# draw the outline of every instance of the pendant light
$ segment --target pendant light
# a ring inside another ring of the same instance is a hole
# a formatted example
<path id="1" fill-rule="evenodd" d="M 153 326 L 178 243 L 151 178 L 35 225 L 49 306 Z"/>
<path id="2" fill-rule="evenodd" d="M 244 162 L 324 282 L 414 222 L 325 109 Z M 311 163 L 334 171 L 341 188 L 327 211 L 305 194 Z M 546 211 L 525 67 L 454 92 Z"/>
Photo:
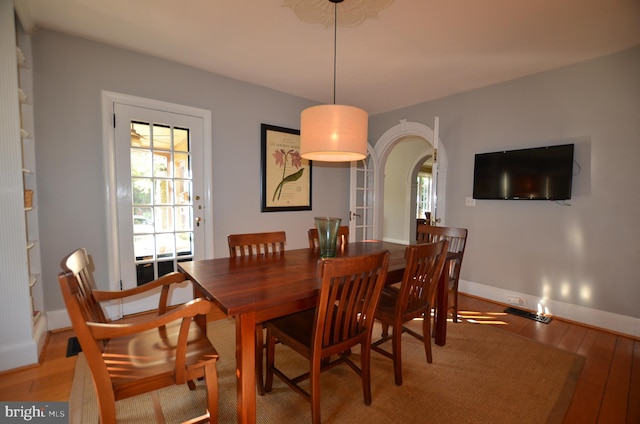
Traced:
<path id="1" fill-rule="evenodd" d="M 300 151 L 303 158 L 316 161 L 335 162 L 347 162 L 360 160 L 366 158 L 367 154 L 368 113 L 357 107 L 335 104 L 336 90 L 336 63 L 337 17 L 337 5 L 344 0 L 327 0 L 334 3 L 334 71 L 333 104 L 313 106 L 302 111 L 301 116 Z"/>

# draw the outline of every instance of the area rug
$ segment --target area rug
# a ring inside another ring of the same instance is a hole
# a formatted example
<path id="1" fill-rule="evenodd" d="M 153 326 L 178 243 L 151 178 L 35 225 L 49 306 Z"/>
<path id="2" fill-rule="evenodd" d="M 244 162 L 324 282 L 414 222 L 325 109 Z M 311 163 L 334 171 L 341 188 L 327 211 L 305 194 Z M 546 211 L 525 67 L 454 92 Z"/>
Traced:
<path id="1" fill-rule="evenodd" d="M 582 356 L 564 351 L 482 324 L 458 323 L 448 325 L 447 345 L 443 347 L 433 345 L 433 364 L 427 364 L 422 343 L 407 334 L 403 335 L 403 386 L 395 386 L 392 361 L 372 351 L 372 405 L 364 406 L 360 379 L 348 366 L 339 366 L 322 374 L 321 404 L 323 423 L 362 423 L 407 422 L 497 424 L 528 423 L 561 423 L 572 397 L 584 360 Z M 117 405 L 118 423 L 157 423 L 152 404 L 162 405 L 162 412 L 167 423 L 180 422 L 204 413 L 205 395 L 204 385 L 200 383 L 195 391 L 189 391 L 186 386 L 163 389 L 153 393 L 119 401 Z M 230 318 L 208 324 L 208 332 L 221 357 L 218 366 L 219 402 L 219 423 L 236 423 L 235 340 L 234 321 Z M 263 424 L 300 423 L 310 422 L 310 405 L 276 378 L 273 391 L 263 396 L 257 396 L 257 422 Z M 98 414 L 93 386 L 86 361 L 81 353 L 78 358 L 70 402 L 70 423 L 98 423 Z M 281 367 L 294 373 L 305 368 L 307 364 L 284 346 L 278 345 L 276 360 Z M 420 328 L 420 322 L 412 322 L 411 326 Z M 357 360 L 360 353 L 356 350 L 352 354 Z M 374 337 L 380 333 L 376 327 Z"/>

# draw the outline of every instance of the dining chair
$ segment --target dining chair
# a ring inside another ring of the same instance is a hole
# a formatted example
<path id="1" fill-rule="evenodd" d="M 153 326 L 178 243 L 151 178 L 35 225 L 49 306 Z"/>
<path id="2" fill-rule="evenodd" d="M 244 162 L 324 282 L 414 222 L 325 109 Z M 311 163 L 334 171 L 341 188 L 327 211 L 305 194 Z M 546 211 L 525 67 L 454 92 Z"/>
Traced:
<path id="1" fill-rule="evenodd" d="M 286 241 L 286 235 L 285 231 L 270 232 L 234 234 L 228 236 L 228 245 L 231 258 L 237 257 L 258 258 L 272 257 L 284 253 Z M 255 355 L 256 369 L 256 379 L 257 389 L 259 394 L 264 394 L 264 375 L 263 366 L 264 358 L 263 354 L 264 348 L 264 325 L 261 323 L 256 325 L 256 351 Z"/>
<path id="2" fill-rule="evenodd" d="M 338 249 L 349 242 L 349 226 L 340 226 L 338 230 L 338 236 L 336 244 Z M 312 228 L 308 230 L 308 236 L 309 248 L 313 250 L 319 248 L 319 237 L 317 228 Z"/>
<path id="3" fill-rule="evenodd" d="M 382 333 L 380 338 L 372 343 L 372 350 L 382 354 L 393 360 L 395 380 L 396 385 L 402 385 L 401 344 L 402 333 L 406 332 L 423 342 L 428 363 L 432 363 L 431 338 L 431 312 L 434 306 L 437 285 L 446 260 L 448 241 L 442 240 L 435 243 L 411 245 L 407 246 L 405 254 L 406 264 L 402 280 L 399 287 L 388 287 L 383 290 L 380 301 L 375 313 L 375 319 L 382 323 Z M 405 326 L 405 322 L 422 318 L 422 335 Z M 379 346 L 391 339 L 392 343 L 392 352 L 386 350 Z M 389 327 L 392 327 L 392 332 L 389 336 Z"/>
<path id="4" fill-rule="evenodd" d="M 286 242 L 286 233 L 283 231 L 277 231 L 275 232 L 252 233 L 238 234 L 233 234 L 228 236 L 228 242 L 230 257 L 259 256 L 273 255 L 283 253 Z"/>
<path id="5" fill-rule="evenodd" d="M 209 301 L 199 298 L 178 306 L 167 306 L 171 284 L 185 282 L 184 274 L 173 272 L 151 282 L 131 289 L 119 291 L 100 291 L 95 289 L 93 261 L 84 248 L 80 248 L 65 257 L 61 264 L 63 270 L 58 277 L 65 304 L 73 327 L 92 375 L 98 406 L 100 424 L 116 423 L 116 401 L 174 385 L 187 384 L 191 390 L 195 389 L 195 380 L 204 378 L 207 395 L 206 412 L 190 422 L 217 422 L 218 400 L 217 375 L 216 364 L 219 355 L 194 318 L 206 314 L 212 305 Z M 162 288 L 158 309 L 152 313 L 138 315 L 132 319 L 108 320 L 99 302 L 122 300 L 157 288 Z"/>
<path id="6" fill-rule="evenodd" d="M 316 307 L 267 321 L 267 357 L 265 391 L 270 392 L 273 387 L 273 378 L 274 374 L 311 403 L 312 423 L 320 423 L 321 412 L 320 405 L 320 372 L 345 362 L 361 377 L 365 404 L 371 405 L 370 368 L 370 348 L 375 309 L 378 303 L 386 278 L 389 259 L 389 251 L 364 256 L 321 259 L 318 265 L 318 277 L 322 282 Z M 276 340 L 295 351 L 309 361 L 309 372 L 290 379 L 280 368 L 275 367 L 275 346 Z M 361 349 L 360 366 L 353 362 L 349 355 L 351 348 L 358 345 Z M 306 379 L 310 380 L 310 391 L 306 391 L 298 383 Z"/>
<path id="7" fill-rule="evenodd" d="M 458 289 L 460 272 L 465 250 L 468 230 L 464 228 L 447 227 L 443 227 L 427 225 L 420 225 L 418 228 L 418 243 L 430 243 L 446 239 L 449 243 L 448 251 L 454 253 L 460 254 L 454 259 L 449 260 L 445 266 L 445 270 L 448 274 L 449 307 L 452 311 L 452 317 L 454 322 L 458 322 Z"/>

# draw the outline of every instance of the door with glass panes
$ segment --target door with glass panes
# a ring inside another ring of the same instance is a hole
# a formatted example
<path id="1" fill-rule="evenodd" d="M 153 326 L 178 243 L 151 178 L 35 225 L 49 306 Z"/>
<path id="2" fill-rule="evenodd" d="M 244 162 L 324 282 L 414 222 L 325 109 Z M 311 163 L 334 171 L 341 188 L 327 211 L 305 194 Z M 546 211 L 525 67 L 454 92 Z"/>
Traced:
<path id="1" fill-rule="evenodd" d="M 202 148 L 203 126 L 202 118 L 115 103 L 114 107 L 116 127 L 115 145 L 116 168 L 118 240 L 122 290 L 144 284 L 170 272 L 177 271 L 178 262 L 203 258 L 205 226 L 203 218 L 202 181 L 203 155 Z M 157 308 L 157 295 L 152 297 L 146 296 L 122 305 L 124 315 Z M 188 301 L 193 295 L 191 287 L 186 283 L 171 294 L 172 304 Z"/>

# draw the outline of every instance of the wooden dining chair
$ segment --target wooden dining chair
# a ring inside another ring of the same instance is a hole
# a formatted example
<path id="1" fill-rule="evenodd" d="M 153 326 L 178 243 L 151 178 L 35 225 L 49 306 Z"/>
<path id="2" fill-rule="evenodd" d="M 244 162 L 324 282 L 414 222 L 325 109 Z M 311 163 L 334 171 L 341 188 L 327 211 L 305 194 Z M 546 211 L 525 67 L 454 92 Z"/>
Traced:
<path id="1" fill-rule="evenodd" d="M 375 318 L 382 323 L 382 334 L 380 338 L 372 343 L 372 349 L 392 359 L 394 368 L 395 380 L 396 385 L 402 385 L 401 344 L 401 335 L 405 332 L 423 341 L 427 362 L 432 363 L 431 338 L 431 312 L 434 306 L 437 285 L 446 260 L 448 242 L 444 240 L 434 243 L 406 246 L 406 265 L 400 287 L 388 287 L 383 290 L 380 301 L 375 313 Z M 418 318 L 422 318 L 422 335 L 404 326 L 404 323 Z M 391 339 L 392 343 L 392 351 L 385 350 L 380 345 Z M 393 328 L 390 336 L 389 327 Z"/>
<path id="2" fill-rule="evenodd" d="M 238 234 L 233 234 L 228 236 L 228 242 L 230 257 L 261 256 L 279 254 L 284 252 L 286 241 L 286 233 L 283 231 L 277 231 L 275 232 L 252 233 Z"/>
<path id="3" fill-rule="evenodd" d="M 267 368 L 265 389 L 269 393 L 272 389 L 274 374 L 311 403 L 312 423 L 320 423 L 320 372 L 345 362 L 361 377 L 365 404 L 370 406 L 371 400 L 370 375 L 370 348 L 375 309 L 386 279 L 390 252 L 385 251 L 365 256 L 324 259 L 319 261 L 318 276 L 322 280 L 317 307 L 265 322 L 267 330 Z M 309 360 L 309 372 L 290 379 L 285 373 L 275 366 L 275 347 L 276 339 Z M 360 367 L 349 358 L 350 349 L 359 344 L 361 348 Z M 310 378 L 310 392 L 305 391 L 298 383 Z M 337 356 L 334 360 L 330 356 Z"/>
<path id="4" fill-rule="evenodd" d="M 230 257 L 265 258 L 285 253 L 286 235 L 285 231 L 277 231 L 272 232 L 233 234 L 228 236 L 228 244 Z M 259 394 L 264 394 L 264 374 L 263 367 L 264 357 L 263 353 L 264 349 L 264 327 L 261 323 L 256 326 L 256 351 L 255 355 L 256 369 L 256 379 L 257 389 Z"/>
<path id="5" fill-rule="evenodd" d="M 452 310 L 452 317 L 454 322 L 458 322 L 458 289 L 460 272 L 465 250 L 468 230 L 464 228 L 446 227 L 442 227 L 427 225 L 420 225 L 418 228 L 418 243 L 430 243 L 446 239 L 449 243 L 447 251 L 460 254 L 457 258 L 448 261 L 445 267 L 445 271 L 448 275 L 449 305 L 449 309 Z"/>
<path id="6" fill-rule="evenodd" d="M 174 272 L 141 286 L 131 289 L 113 292 L 96 290 L 93 274 L 93 261 L 82 247 L 65 257 L 61 265 L 63 270 L 58 278 L 67 310 L 92 376 L 98 404 L 100 424 L 116 423 L 116 401 L 174 385 L 188 384 L 191 391 L 195 389 L 194 380 L 204 378 L 207 392 L 206 412 L 189 422 L 217 422 L 217 408 L 218 396 L 216 363 L 219 355 L 204 332 L 194 320 L 195 316 L 206 315 L 212 304 L 204 299 L 195 299 L 179 306 L 167 306 L 170 285 L 186 281 L 181 273 Z M 142 314 L 132 319 L 108 320 L 99 302 L 124 299 L 160 287 L 161 292 L 158 310 L 148 314 Z"/>
<path id="7" fill-rule="evenodd" d="M 338 230 L 338 235 L 336 243 L 338 251 L 341 247 L 349 242 L 349 226 L 340 226 Z M 309 248 L 313 250 L 319 248 L 319 237 L 317 228 L 312 228 L 308 230 L 308 236 Z"/>

